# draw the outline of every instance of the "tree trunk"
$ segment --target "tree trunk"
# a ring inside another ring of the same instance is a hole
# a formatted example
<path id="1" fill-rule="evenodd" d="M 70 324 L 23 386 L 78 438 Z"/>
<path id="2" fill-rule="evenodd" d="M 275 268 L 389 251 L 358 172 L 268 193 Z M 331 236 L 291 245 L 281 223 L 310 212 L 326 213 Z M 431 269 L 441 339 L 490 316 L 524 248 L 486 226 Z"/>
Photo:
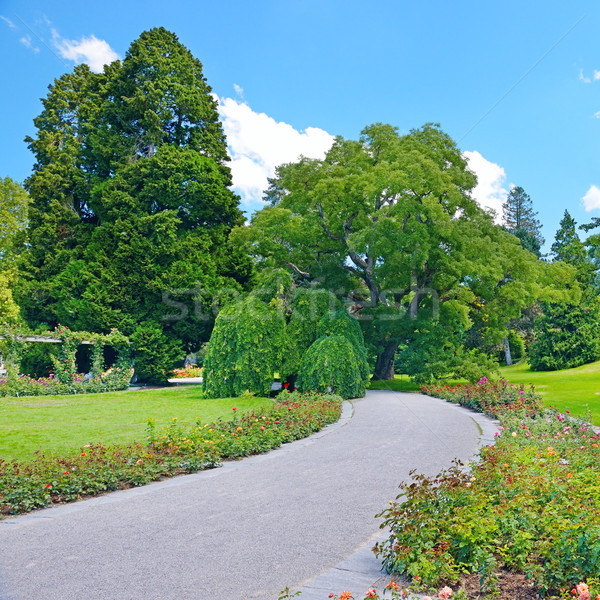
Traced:
<path id="1" fill-rule="evenodd" d="M 394 364 L 395 354 L 400 342 L 390 341 L 385 347 L 377 356 L 374 372 L 371 380 L 394 380 Z"/>
<path id="2" fill-rule="evenodd" d="M 507 337 L 504 338 L 505 354 L 505 361 L 507 366 L 511 366 L 513 364 L 512 361 L 509 342 Z"/>

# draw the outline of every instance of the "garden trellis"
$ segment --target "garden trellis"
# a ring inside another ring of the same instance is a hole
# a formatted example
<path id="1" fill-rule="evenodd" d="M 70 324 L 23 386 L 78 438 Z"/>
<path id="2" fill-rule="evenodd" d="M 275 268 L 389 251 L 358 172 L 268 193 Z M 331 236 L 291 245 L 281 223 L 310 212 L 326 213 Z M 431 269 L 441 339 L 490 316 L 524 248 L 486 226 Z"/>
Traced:
<path id="1" fill-rule="evenodd" d="M 81 391 L 102 391 L 110 389 L 122 389 L 129 382 L 131 370 L 131 361 L 128 338 L 115 329 L 108 334 L 100 334 L 84 332 L 74 332 L 63 326 L 58 326 L 54 331 L 40 334 L 22 333 L 11 331 L 0 332 L 0 354 L 4 360 L 5 379 L 3 383 L 6 387 L 5 392 L 0 395 L 20 395 L 24 393 L 44 393 L 42 388 L 36 392 L 36 383 L 42 383 L 47 386 L 47 380 L 26 380 L 19 373 L 21 361 L 29 343 L 61 344 L 57 356 L 50 355 L 54 366 L 53 384 L 60 384 L 62 393 L 77 393 Z M 77 349 L 81 345 L 89 345 L 93 347 L 91 355 L 91 366 L 89 374 L 85 377 L 86 389 L 82 387 L 83 382 L 77 379 L 76 358 Z M 114 348 L 116 352 L 116 360 L 105 373 L 104 356 L 104 348 L 107 346 Z M 32 384 L 25 389 L 20 389 L 26 384 Z"/>

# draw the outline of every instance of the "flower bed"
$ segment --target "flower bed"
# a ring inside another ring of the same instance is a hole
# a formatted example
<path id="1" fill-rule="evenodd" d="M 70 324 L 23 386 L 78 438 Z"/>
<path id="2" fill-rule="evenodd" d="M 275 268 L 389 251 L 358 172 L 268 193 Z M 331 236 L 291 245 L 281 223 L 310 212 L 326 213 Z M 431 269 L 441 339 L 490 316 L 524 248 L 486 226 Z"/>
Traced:
<path id="1" fill-rule="evenodd" d="M 195 378 L 202 377 L 202 373 L 203 371 L 202 367 L 198 367 L 197 365 L 189 365 L 183 368 L 175 369 L 172 371 L 171 378 L 176 379 L 191 378 Z"/>
<path id="2" fill-rule="evenodd" d="M 421 391 L 428 395 L 438 397 L 474 410 L 487 414 L 492 417 L 497 418 L 508 412 L 528 412 L 532 414 L 538 413 L 543 407 L 540 396 L 536 394 L 532 385 L 527 388 L 522 384 L 516 385 L 503 379 L 493 382 L 484 377 L 475 384 L 468 384 L 451 386 L 438 384 L 429 386 L 422 386 Z"/>
<path id="3" fill-rule="evenodd" d="M 413 474 L 413 482 L 401 484 L 401 494 L 380 515 L 392 532 L 390 538 L 375 548 L 387 571 L 409 576 L 426 586 L 461 586 L 469 591 L 469 597 L 528 598 L 544 597 L 589 599 L 600 597 L 600 439 L 593 427 L 573 419 L 568 415 L 542 409 L 534 391 L 502 381 L 495 383 L 482 380 L 474 386 L 433 386 L 422 391 L 498 416 L 502 424 L 495 445 L 481 450 L 481 461 L 473 465 L 467 473 L 459 462 L 434 478 Z M 502 590 L 509 585 L 513 587 L 507 596 Z"/>
<path id="4" fill-rule="evenodd" d="M 68 502 L 87 496 L 113 490 L 142 485 L 164 477 L 193 472 L 217 466 L 221 460 L 265 452 L 286 442 L 305 437 L 338 420 L 341 413 L 342 400 L 338 397 L 311 393 L 303 394 L 283 392 L 269 410 L 237 416 L 231 421 L 220 421 L 210 424 L 197 423 L 194 427 L 180 426 L 175 419 L 169 426 L 157 430 L 153 423 L 149 422 L 147 444 L 103 446 L 99 444 L 84 447 L 79 452 L 65 456 L 39 455 L 31 463 L 8 462 L 0 460 L 0 515 L 23 513 L 45 506 L 53 502 Z M 238 409 L 234 406 L 232 410 L 235 415 Z"/>
<path id="5" fill-rule="evenodd" d="M 85 393 L 95 393 L 127 389 L 133 373 L 133 369 L 114 367 L 100 376 L 87 379 L 84 373 L 73 375 L 72 383 L 64 383 L 52 374 L 48 377 L 32 378 L 28 375 L 20 374 L 14 382 L 6 379 L 0 379 L 0 397 L 12 397 L 50 395 L 59 395 Z"/>

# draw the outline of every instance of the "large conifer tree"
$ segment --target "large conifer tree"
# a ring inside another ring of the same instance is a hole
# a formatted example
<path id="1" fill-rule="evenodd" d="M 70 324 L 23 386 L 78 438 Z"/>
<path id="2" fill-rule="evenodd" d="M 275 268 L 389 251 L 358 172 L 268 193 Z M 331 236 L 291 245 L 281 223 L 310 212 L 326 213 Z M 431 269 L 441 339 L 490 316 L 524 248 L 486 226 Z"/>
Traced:
<path id="1" fill-rule="evenodd" d="M 194 350 L 208 338 L 211 322 L 204 317 L 195 320 L 191 309 L 185 319 L 167 318 L 172 309 L 163 302 L 163 293 L 178 288 L 181 299 L 190 301 L 192 290 L 211 290 L 223 285 L 240 286 L 249 276 L 249 262 L 225 249 L 229 229 L 243 222 L 237 197 L 233 194 L 225 140 L 216 105 L 202 71 L 202 64 L 179 42 L 177 36 L 161 27 L 143 33 L 130 47 L 123 61 L 110 64 L 98 75 L 82 64 L 50 85 L 40 116 L 35 119 L 36 135 L 27 140 L 36 160 L 33 173 L 25 183 L 34 201 L 31 213 L 31 247 L 22 260 L 19 299 L 29 324 L 52 326 L 59 322 L 78 329 L 105 331 L 116 326 L 137 341 L 139 347 L 160 346 L 168 356 L 140 360 L 147 371 L 141 375 L 154 380 L 163 378 L 164 366 L 184 350 Z M 152 362 L 162 365 L 153 372 Z"/>
<path id="2" fill-rule="evenodd" d="M 533 204 L 530 196 L 526 193 L 522 187 L 516 186 L 511 189 L 503 205 L 503 220 L 506 227 L 509 232 L 514 234 L 521 239 L 525 248 L 536 253 L 535 244 L 533 246 L 527 239 L 530 235 L 538 243 L 537 250 L 543 245 L 545 240 L 541 234 L 541 222 L 536 218 L 538 213 L 533 210 Z"/>

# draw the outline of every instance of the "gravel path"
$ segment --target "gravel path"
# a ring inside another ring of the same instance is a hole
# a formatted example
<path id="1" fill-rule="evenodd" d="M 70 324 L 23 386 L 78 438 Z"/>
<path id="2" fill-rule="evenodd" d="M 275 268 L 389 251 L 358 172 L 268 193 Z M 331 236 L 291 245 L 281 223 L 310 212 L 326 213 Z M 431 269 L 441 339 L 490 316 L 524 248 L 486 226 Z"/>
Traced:
<path id="1" fill-rule="evenodd" d="M 300 589 L 381 535 L 375 515 L 397 494 L 398 483 L 406 478 L 412 468 L 432 475 L 449 464 L 454 456 L 467 461 L 478 448 L 482 432 L 472 413 L 430 397 L 386 391 L 368 391 L 366 398 L 348 403 L 341 421 L 313 436 L 264 455 L 226 463 L 222 468 L 177 478 L 68 505 L 53 507 L 0 522 L 0 600 L 276 600 L 282 588 Z"/>

